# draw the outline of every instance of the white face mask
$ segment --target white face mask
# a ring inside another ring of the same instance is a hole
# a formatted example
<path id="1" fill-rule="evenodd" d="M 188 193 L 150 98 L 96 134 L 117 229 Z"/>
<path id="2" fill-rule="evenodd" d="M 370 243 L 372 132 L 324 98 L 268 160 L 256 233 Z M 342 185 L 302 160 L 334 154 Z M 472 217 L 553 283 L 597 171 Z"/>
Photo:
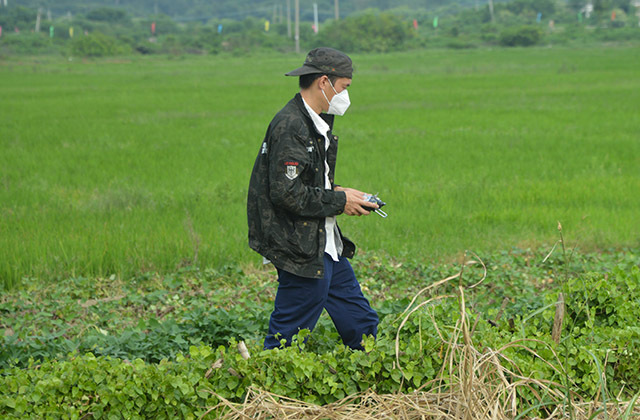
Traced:
<path id="1" fill-rule="evenodd" d="M 331 86 L 335 93 L 331 101 L 328 100 L 326 95 L 323 90 L 323 94 L 329 105 L 328 114 L 330 114 L 342 116 L 350 106 L 350 101 L 347 89 L 345 89 L 339 93 L 337 93 L 330 80 L 329 81 Z"/>

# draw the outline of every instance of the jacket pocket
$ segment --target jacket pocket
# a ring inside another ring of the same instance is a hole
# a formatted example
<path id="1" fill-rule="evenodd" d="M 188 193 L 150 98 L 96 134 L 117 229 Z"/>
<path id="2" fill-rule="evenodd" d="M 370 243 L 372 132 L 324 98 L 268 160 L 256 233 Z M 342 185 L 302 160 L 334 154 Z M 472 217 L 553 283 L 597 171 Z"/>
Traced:
<path id="1" fill-rule="evenodd" d="M 306 259 L 314 257 L 318 254 L 318 219 L 305 219 L 299 219 L 294 222 L 294 232 L 289 236 L 288 241 L 291 247 L 291 252 L 294 254 Z"/>

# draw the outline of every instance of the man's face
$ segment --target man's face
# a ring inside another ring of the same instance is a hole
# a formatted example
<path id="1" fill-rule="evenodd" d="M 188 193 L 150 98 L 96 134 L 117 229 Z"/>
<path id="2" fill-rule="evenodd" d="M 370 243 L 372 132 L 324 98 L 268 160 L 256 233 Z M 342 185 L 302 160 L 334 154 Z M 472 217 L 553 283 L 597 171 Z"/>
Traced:
<path id="1" fill-rule="evenodd" d="M 351 85 L 352 79 L 348 78 L 338 78 L 335 83 L 334 87 L 337 93 L 339 93 L 345 89 L 346 89 Z"/>
<path id="2" fill-rule="evenodd" d="M 352 80 L 351 78 L 347 78 L 341 77 L 336 80 L 332 87 L 328 76 L 322 76 L 319 81 L 319 85 L 320 89 L 324 92 L 329 103 L 335 95 L 350 87 Z M 327 111 L 329 106 L 326 102 L 323 107 L 323 111 Z"/>

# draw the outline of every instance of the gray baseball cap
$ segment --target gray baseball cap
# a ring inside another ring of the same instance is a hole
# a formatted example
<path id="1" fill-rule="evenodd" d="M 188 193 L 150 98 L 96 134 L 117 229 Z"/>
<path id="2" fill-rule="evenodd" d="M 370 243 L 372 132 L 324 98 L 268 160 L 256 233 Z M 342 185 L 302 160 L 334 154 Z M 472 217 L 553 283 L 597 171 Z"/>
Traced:
<path id="1" fill-rule="evenodd" d="M 340 77 L 352 78 L 353 69 L 352 64 L 352 60 L 344 53 L 335 49 L 327 47 L 321 47 L 311 50 L 307 55 L 304 64 L 300 67 L 285 74 L 287 76 L 299 76 L 308 74 L 319 73 L 333 75 Z"/>

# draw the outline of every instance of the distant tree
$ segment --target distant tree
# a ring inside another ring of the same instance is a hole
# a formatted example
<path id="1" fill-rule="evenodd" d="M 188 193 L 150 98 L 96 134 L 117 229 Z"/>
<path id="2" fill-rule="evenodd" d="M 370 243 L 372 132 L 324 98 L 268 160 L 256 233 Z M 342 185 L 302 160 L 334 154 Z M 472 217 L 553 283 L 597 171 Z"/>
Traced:
<path id="1" fill-rule="evenodd" d="M 21 6 L 6 8 L 0 6 L 0 26 L 6 29 L 16 27 L 20 29 L 25 29 L 28 27 L 33 27 L 35 22 L 37 13 L 36 10 Z"/>
<path id="2" fill-rule="evenodd" d="M 627 14 L 631 12 L 631 1 L 627 0 L 613 0 L 612 5 L 615 9 L 616 8 L 623 10 Z"/>
<path id="3" fill-rule="evenodd" d="M 115 23 L 125 23 L 128 19 L 126 12 L 120 9 L 107 8 L 101 8 L 95 9 L 87 13 L 86 17 L 91 20 L 96 21 Z"/>
<path id="4" fill-rule="evenodd" d="M 585 5 L 586 4 L 586 0 L 569 0 L 568 2 L 568 6 L 572 11 L 577 12 L 581 10 Z"/>
<path id="5" fill-rule="evenodd" d="M 541 13 L 544 15 L 552 15 L 555 11 L 555 2 L 552 0 L 516 0 L 504 4 L 504 8 L 517 15 L 523 14 L 526 12 Z"/>
<path id="6" fill-rule="evenodd" d="M 502 31 L 500 35 L 500 44 L 504 46 L 531 46 L 537 44 L 540 40 L 542 35 L 540 30 L 537 26 L 526 25 L 525 26 L 508 28 Z"/>
<path id="7" fill-rule="evenodd" d="M 593 5 L 595 14 L 602 14 L 607 12 L 611 10 L 612 4 L 611 5 L 611 0 L 594 0 Z"/>
<path id="8" fill-rule="evenodd" d="M 404 43 L 414 35 L 409 23 L 390 13 L 368 10 L 367 12 L 336 21 L 322 27 L 317 39 L 317 44 L 330 45 L 347 52 L 385 52 L 404 48 Z"/>

